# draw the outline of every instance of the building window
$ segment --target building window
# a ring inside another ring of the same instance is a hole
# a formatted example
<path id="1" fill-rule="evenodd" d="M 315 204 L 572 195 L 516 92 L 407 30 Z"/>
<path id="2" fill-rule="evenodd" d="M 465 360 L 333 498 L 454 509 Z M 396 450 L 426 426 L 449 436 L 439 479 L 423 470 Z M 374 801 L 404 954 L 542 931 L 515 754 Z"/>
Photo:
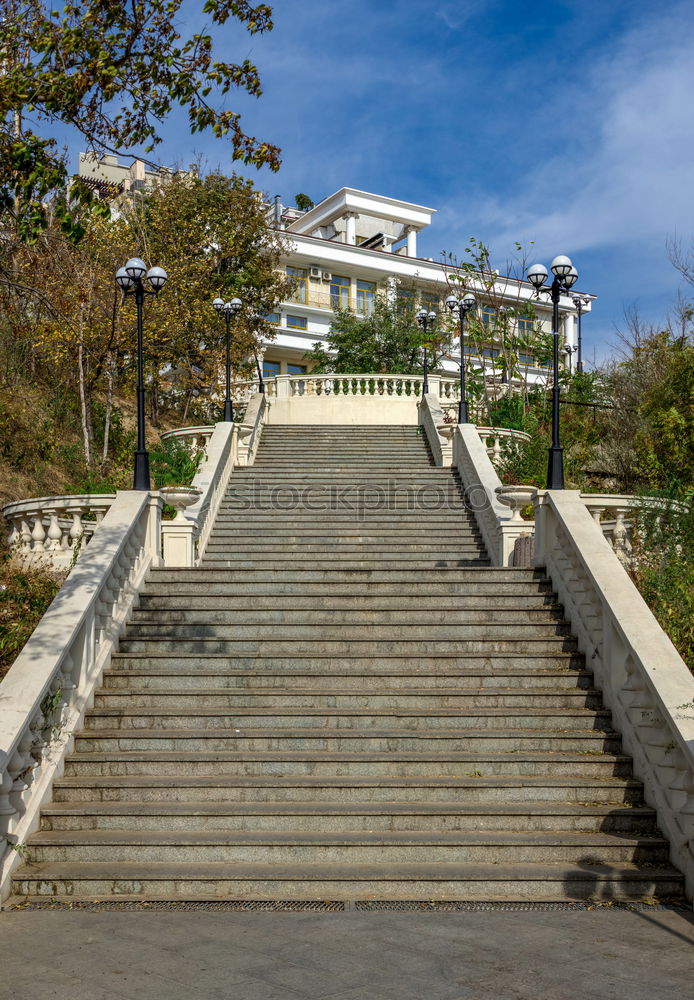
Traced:
<path id="1" fill-rule="evenodd" d="M 374 311 L 376 287 L 376 283 L 362 280 L 357 280 L 356 299 L 357 313 L 364 315 L 371 315 Z"/>
<path id="2" fill-rule="evenodd" d="M 398 288 L 396 298 L 398 309 L 403 312 L 414 312 L 415 308 L 415 291 L 412 289 Z"/>
<path id="3" fill-rule="evenodd" d="M 527 336 L 532 334 L 534 329 L 534 321 L 532 318 L 524 317 L 519 317 L 517 321 L 517 329 L 519 334 L 522 335 Z"/>
<path id="4" fill-rule="evenodd" d="M 519 363 L 523 365 L 532 366 L 534 365 L 534 356 L 524 353 L 519 353 L 518 358 Z"/>
<path id="5" fill-rule="evenodd" d="M 272 378 L 280 374 L 280 363 L 278 362 L 263 360 L 263 364 L 262 369 L 264 378 Z"/>
<path id="6" fill-rule="evenodd" d="M 299 303 L 307 303 L 308 299 L 308 269 L 288 266 L 286 270 L 292 286 L 292 290 L 290 296 L 290 300 Z"/>
<path id="7" fill-rule="evenodd" d="M 291 315 L 287 315 L 286 320 L 288 328 L 292 329 L 303 330 L 307 330 L 307 321 L 306 317 L 303 317 Z"/>
<path id="8" fill-rule="evenodd" d="M 279 326 L 281 321 L 280 313 L 272 312 L 264 314 L 262 317 L 265 321 L 273 325 Z"/>
<path id="9" fill-rule="evenodd" d="M 433 293 L 422 293 L 420 297 L 421 301 L 421 307 L 428 312 L 434 312 L 438 313 L 440 310 L 440 301 L 438 296 Z"/>
<path id="10" fill-rule="evenodd" d="M 349 277 L 332 275 L 330 286 L 330 290 L 331 308 L 335 310 L 345 310 L 349 308 L 349 303 L 350 281 Z"/>
<path id="11" fill-rule="evenodd" d="M 290 375 L 305 375 L 307 371 L 307 367 L 305 365 L 291 364 L 287 363 L 287 373 Z"/>
<path id="12" fill-rule="evenodd" d="M 498 357 L 500 353 L 499 349 L 489 348 L 484 348 L 482 352 L 482 356 L 486 359 L 494 359 Z"/>
<path id="13" fill-rule="evenodd" d="M 487 329 L 491 330 L 495 329 L 497 322 L 497 312 L 493 307 L 485 306 L 481 309 L 480 318 L 482 325 Z"/>

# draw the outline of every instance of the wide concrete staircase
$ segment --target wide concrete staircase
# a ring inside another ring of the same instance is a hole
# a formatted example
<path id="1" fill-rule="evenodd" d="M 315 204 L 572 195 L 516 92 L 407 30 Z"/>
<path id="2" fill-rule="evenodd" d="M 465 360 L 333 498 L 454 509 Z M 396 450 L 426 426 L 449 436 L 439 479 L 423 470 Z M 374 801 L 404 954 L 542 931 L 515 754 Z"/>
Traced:
<path id="1" fill-rule="evenodd" d="M 433 467 L 423 437 L 411 427 L 310 427 L 266 427 L 254 467 L 235 469 L 201 568 L 154 571 L 70 757 L 14 882 L 15 893 L 32 897 L 159 899 L 230 897 L 237 899 L 634 899 L 677 896 L 683 886 L 620 744 L 548 581 L 539 571 L 491 568 L 456 474 Z"/>

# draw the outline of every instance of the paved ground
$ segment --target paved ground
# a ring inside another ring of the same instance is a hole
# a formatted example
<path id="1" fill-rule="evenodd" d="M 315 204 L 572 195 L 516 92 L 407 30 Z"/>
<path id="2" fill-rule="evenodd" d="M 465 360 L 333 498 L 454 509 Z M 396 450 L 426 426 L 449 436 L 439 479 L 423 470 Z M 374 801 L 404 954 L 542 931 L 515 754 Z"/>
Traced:
<path id="1" fill-rule="evenodd" d="M 5 1000 L 180 1000 L 407 1000 L 531 1000 L 681 1000 L 691 994 L 694 965 L 694 918 L 684 912 L 595 910 L 574 912 L 344 913 L 7 912 L 0 914 L 0 999 Z"/>

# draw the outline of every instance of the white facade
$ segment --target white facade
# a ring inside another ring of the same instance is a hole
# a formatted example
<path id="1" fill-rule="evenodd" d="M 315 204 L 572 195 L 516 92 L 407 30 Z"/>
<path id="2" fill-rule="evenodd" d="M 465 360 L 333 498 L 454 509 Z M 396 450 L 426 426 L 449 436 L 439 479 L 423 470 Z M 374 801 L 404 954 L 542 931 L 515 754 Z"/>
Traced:
<path id="1" fill-rule="evenodd" d="M 280 303 L 271 318 L 276 328 L 276 339 L 268 345 L 264 354 L 265 374 L 299 374 L 311 367 L 304 355 L 327 336 L 336 307 L 348 308 L 358 314 L 366 315 L 376 294 L 414 294 L 417 305 L 424 304 L 440 313 L 445 312 L 443 301 L 451 290 L 446 276 L 456 269 L 428 258 L 417 257 L 417 234 L 431 223 L 434 209 L 343 187 L 306 212 L 283 208 L 277 201 L 271 213 L 272 223 L 284 230 L 292 243 L 284 263 L 297 285 L 293 298 Z M 515 306 L 533 300 L 537 319 L 551 330 L 551 305 L 535 298 L 531 284 L 499 276 L 494 287 L 494 299 Z M 562 346 L 577 347 L 576 308 L 567 295 L 560 302 Z M 547 368 L 528 362 L 528 378 L 539 381 L 547 377 Z M 453 374 L 460 369 L 455 340 L 452 357 L 444 362 L 442 370 Z M 469 285 L 477 295 L 479 309 L 484 309 L 487 298 L 481 281 Z M 495 350 L 491 328 L 486 358 Z M 589 300 L 582 309 L 589 313 L 593 296 L 586 296 Z M 479 364 L 485 359 L 473 355 L 472 364 Z"/>

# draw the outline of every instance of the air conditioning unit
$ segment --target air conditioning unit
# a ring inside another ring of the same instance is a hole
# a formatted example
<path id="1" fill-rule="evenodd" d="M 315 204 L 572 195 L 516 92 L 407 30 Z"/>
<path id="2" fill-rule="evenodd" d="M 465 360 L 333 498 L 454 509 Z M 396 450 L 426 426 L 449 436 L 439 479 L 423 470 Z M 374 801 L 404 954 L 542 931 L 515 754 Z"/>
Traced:
<path id="1" fill-rule="evenodd" d="M 321 280 L 325 282 L 329 282 L 332 281 L 332 275 L 330 272 L 324 271 L 322 272 L 321 273 Z"/>
<path id="2" fill-rule="evenodd" d="M 317 266 L 310 266 L 310 277 L 317 279 L 321 277 L 321 269 Z"/>

